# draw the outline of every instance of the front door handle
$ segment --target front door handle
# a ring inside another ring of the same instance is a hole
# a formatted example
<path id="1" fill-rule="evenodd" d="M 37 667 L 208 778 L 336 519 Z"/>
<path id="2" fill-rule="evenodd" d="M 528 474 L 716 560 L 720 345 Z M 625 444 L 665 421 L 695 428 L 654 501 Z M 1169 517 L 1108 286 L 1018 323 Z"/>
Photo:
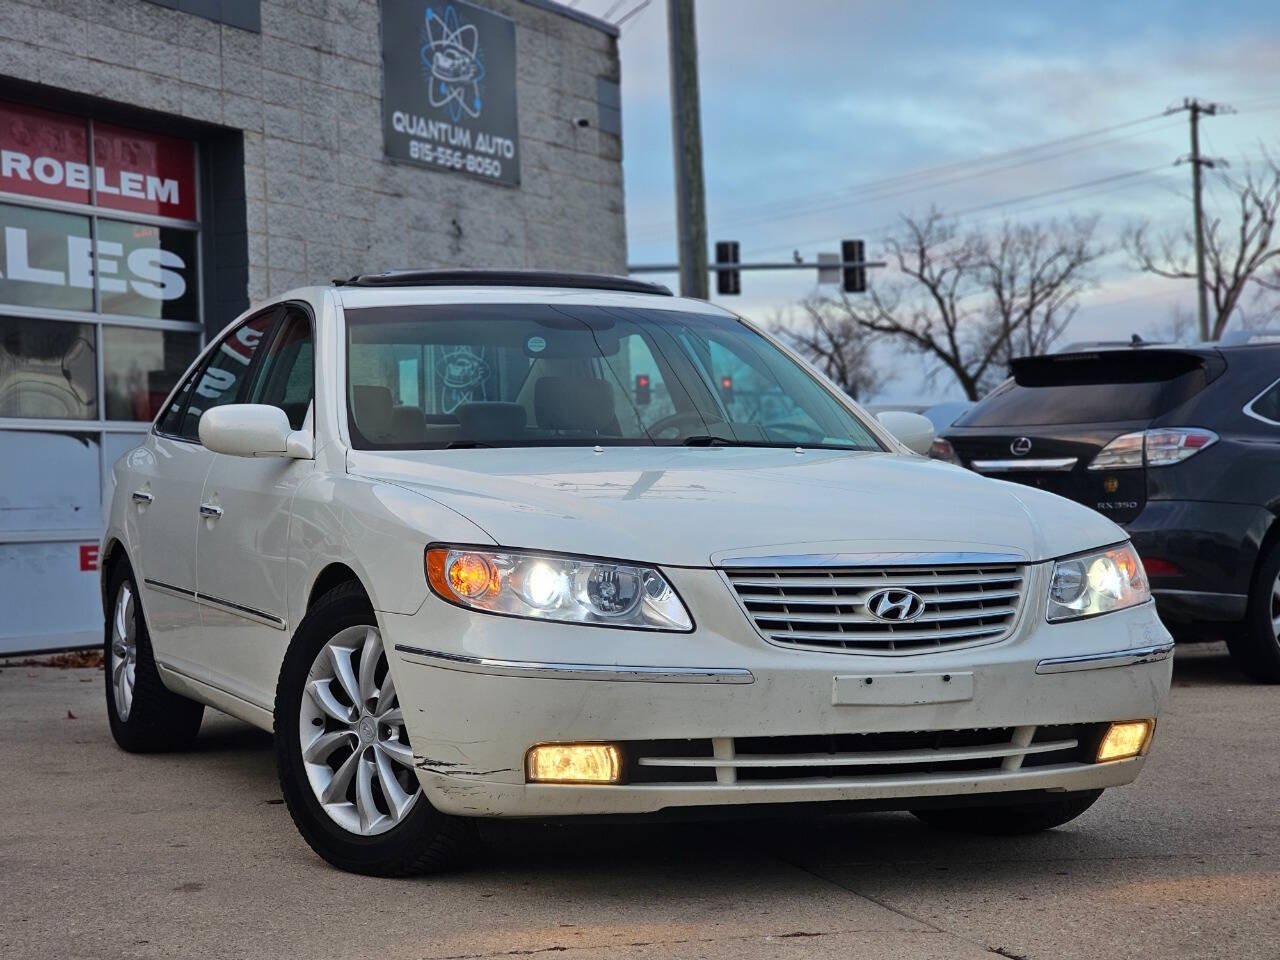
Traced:
<path id="1" fill-rule="evenodd" d="M 221 518 L 223 514 L 222 508 L 214 504 L 206 503 L 202 503 L 199 508 L 199 513 L 202 517 L 213 520 Z"/>
<path id="2" fill-rule="evenodd" d="M 152 494 L 144 490 L 134 490 L 131 495 L 133 502 L 140 504 L 151 504 L 154 499 Z"/>

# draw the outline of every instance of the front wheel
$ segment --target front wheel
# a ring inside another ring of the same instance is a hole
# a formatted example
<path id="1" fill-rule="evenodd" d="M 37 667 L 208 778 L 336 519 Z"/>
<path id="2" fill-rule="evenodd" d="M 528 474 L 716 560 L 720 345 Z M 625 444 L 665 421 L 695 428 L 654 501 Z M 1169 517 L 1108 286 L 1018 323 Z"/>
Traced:
<path id="1" fill-rule="evenodd" d="M 1050 800 L 1016 804 L 912 810 L 913 815 L 933 827 L 948 831 L 992 835 L 1014 835 L 1038 832 L 1058 827 L 1078 817 L 1091 807 L 1103 793 L 1101 789 L 1070 794 Z"/>
<path id="2" fill-rule="evenodd" d="M 1247 617 L 1243 623 L 1232 626 L 1228 641 L 1228 646 L 1233 659 L 1242 670 L 1255 680 L 1267 683 L 1280 683 L 1280 544 L 1275 544 L 1266 556 L 1260 566 L 1249 601 Z"/>
<path id="3" fill-rule="evenodd" d="M 342 585 L 323 597 L 302 621 L 283 662 L 277 690 L 275 720 L 277 763 L 283 796 L 297 828 L 314 851 L 331 864 L 351 872 L 379 876 L 399 876 L 442 870 L 456 862 L 469 846 L 473 835 L 468 822 L 444 815 L 432 807 L 419 785 L 401 708 L 373 610 L 358 584 Z"/>

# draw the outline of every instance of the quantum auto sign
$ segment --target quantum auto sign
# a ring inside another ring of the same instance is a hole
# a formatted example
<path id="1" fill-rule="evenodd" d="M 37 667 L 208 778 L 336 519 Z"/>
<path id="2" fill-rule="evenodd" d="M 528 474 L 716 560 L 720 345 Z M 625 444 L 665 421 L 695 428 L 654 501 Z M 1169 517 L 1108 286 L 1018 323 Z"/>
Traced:
<path id="1" fill-rule="evenodd" d="M 488 181 L 514 186 L 519 184 L 519 145 L 516 97 L 515 26 L 511 19 L 458 0 L 381 0 L 384 71 L 383 122 L 386 156 L 439 169 L 456 171 Z"/>

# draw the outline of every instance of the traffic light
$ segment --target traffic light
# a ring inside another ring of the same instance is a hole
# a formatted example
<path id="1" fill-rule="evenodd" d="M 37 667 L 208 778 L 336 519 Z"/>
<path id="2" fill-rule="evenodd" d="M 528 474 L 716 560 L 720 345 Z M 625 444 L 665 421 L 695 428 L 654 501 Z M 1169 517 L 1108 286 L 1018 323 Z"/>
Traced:
<path id="1" fill-rule="evenodd" d="M 842 288 L 845 293 L 861 293 L 866 292 L 866 267 L 844 267 Z M 845 262 L 865 262 L 865 242 L 861 240 L 841 240 L 841 259 Z"/>
<path id="2" fill-rule="evenodd" d="M 646 374 L 637 374 L 635 377 L 635 401 L 637 405 L 648 405 L 651 401 L 650 377 Z"/>
<path id="3" fill-rule="evenodd" d="M 721 295 L 735 295 L 741 293 L 740 270 L 717 270 L 716 274 L 717 278 L 717 293 Z M 715 245 L 715 260 L 717 265 L 726 264 L 736 264 L 740 262 L 740 249 L 738 241 L 718 241 Z"/>
<path id="4" fill-rule="evenodd" d="M 722 376 L 720 379 L 720 391 L 722 399 L 727 405 L 733 403 L 733 380 L 731 376 Z"/>

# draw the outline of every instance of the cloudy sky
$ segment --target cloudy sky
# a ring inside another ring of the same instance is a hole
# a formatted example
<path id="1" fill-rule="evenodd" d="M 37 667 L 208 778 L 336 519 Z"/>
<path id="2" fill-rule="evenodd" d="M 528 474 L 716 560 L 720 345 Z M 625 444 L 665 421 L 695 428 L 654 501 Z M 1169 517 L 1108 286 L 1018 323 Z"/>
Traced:
<path id="1" fill-rule="evenodd" d="M 781 258 L 837 250 L 840 237 L 865 237 L 872 255 L 901 212 L 924 212 L 931 203 L 981 225 L 1099 212 L 1102 238 L 1110 241 L 1132 219 L 1146 216 L 1175 227 L 1189 214 L 1189 167 L 1172 164 L 1189 149 L 1187 114 L 1161 115 L 1186 95 L 1233 105 L 1239 113 L 1204 120 L 1201 148 L 1238 168 L 1266 142 L 1280 150 L 1280 10 L 1273 2 L 1164 3 L 1075 0 L 1071 3 L 805 0 L 697 0 L 709 238 L 740 240 L 745 258 Z M 665 0 L 654 0 L 622 25 L 624 148 L 630 258 L 634 262 L 672 261 L 675 255 Z M 1115 256 L 1099 270 L 1100 286 L 1087 295 L 1068 339 L 1143 333 L 1166 320 L 1175 304 L 1194 305 L 1192 286 L 1137 275 Z M 762 320 L 813 291 L 814 277 L 806 272 L 745 274 L 742 297 L 726 298 L 725 305 Z M 924 385 L 918 359 L 886 358 L 899 372 L 880 400 L 943 399 L 956 393 L 946 376 Z M 641 0 L 579 0 L 580 9 L 617 19 Z"/>

